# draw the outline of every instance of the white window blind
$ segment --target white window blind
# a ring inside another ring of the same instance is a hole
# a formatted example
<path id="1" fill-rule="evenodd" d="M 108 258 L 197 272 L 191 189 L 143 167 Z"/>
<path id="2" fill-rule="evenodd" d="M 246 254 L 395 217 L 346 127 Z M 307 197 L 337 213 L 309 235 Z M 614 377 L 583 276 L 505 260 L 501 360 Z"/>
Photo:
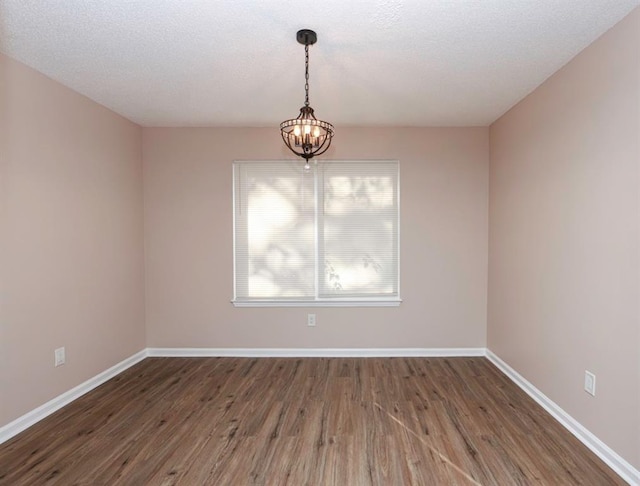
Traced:
<path id="1" fill-rule="evenodd" d="M 306 172 L 299 161 L 236 161 L 234 167 L 234 303 L 240 305 L 397 305 L 399 298 L 399 165 L 397 161 L 331 161 L 319 162 Z"/>

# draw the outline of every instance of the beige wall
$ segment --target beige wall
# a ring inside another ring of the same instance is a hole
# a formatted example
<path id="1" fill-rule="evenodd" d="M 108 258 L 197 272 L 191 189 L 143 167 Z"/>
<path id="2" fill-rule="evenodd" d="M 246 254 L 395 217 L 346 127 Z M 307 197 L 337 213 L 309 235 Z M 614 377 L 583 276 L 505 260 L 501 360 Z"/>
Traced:
<path id="1" fill-rule="evenodd" d="M 399 308 L 236 308 L 232 306 L 232 160 L 292 158 L 283 147 L 277 129 L 247 129 L 213 128 L 191 129 L 143 129 L 145 204 L 145 239 L 147 342 L 149 347 L 285 347 L 294 348 L 485 347 L 486 307 L 488 168 L 488 128 L 435 129 L 340 129 L 327 159 L 399 159 L 401 175 L 401 293 L 404 301 Z M 317 313 L 317 328 L 306 326 L 306 313 Z"/>
<path id="2" fill-rule="evenodd" d="M 101 372 L 145 347 L 144 324 L 141 129 L 106 109 L 17 62 L 0 55 L 0 290 L 0 427 Z M 66 346 L 67 364 L 54 369 L 54 348 Z"/>
<path id="3" fill-rule="evenodd" d="M 488 347 L 634 466 L 640 469 L 640 342 L 639 283 L 640 255 L 639 166 L 640 100 L 640 9 L 634 12 L 579 55 L 491 127 L 490 210 Z M 593 398 L 582 390 L 585 369 L 597 374 L 597 394 Z"/>

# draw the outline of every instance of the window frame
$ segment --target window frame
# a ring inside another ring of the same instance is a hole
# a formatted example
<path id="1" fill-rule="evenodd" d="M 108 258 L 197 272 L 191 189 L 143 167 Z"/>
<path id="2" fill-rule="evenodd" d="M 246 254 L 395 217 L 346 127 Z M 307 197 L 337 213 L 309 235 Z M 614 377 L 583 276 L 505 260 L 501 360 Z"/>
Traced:
<path id="1" fill-rule="evenodd" d="M 237 204 L 237 197 L 236 166 L 243 164 L 262 163 L 301 163 L 297 160 L 285 159 L 257 160 L 252 159 L 248 160 L 234 160 L 232 166 L 233 244 L 233 296 L 231 303 L 236 307 L 398 307 L 402 302 L 400 288 L 401 276 L 400 272 L 401 266 L 400 246 L 401 220 L 400 163 L 397 159 L 330 160 L 324 159 L 311 161 L 311 165 L 314 172 L 315 230 L 315 269 L 316 275 L 314 285 L 315 297 L 311 299 L 307 298 L 294 299 L 253 298 L 247 299 L 237 297 L 238 278 L 237 265 L 237 236 L 236 232 Z M 397 292 L 394 296 L 320 297 L 319 280 L 319 252 L 318 229 L 319 221 L 318 216 L 320 197 L 318 193 L 318 183 L 317 166 L 326 163 L 342 163 L 392 163 L 396 164 L 395 184 L 397 213 L 396 217 L 397 231 L 395 244 L 396 248 L 397 266 L 395 271 Z"/>

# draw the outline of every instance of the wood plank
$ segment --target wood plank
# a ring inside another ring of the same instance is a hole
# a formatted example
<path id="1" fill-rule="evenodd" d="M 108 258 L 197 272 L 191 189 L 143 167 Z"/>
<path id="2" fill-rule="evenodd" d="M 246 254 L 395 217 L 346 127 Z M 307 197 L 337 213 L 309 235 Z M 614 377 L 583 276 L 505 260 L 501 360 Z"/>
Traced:
<path id="1" fill-rule="evenodd" d="M 235 484 L 278 485 L 356 485 L 457 484 L 465 486 L 519 484 L 564 484 L 623 485 L 623 481 L 485 358 L 148 358 L 0 446 L 0 485 L 142 484 L 163 485 Z"/>

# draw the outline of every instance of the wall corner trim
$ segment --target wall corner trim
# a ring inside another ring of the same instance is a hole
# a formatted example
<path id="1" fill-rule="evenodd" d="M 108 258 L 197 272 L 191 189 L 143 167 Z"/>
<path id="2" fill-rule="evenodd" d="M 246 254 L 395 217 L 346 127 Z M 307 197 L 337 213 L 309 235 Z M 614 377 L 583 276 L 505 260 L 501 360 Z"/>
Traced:
<path id="1" fill-rule="evenodd" d="M 640 485 L 640 472 L 571 416 L 489 349 L 487 349 L 486 356 L 493 364 L 549 413 L 562 425 L 619 475 L 623 479 L 631 485 Z"/>
<path id="2" fill-rule="evenodd" d="M 0 444 L 4 443 L 16 435 L 75 400 L 90 391 L 134 365 L 141 361 L 147 357 L 147 350 L 144 349 L 73 388 L 63 393 L 24 415 L 1 427 L 0 428 Z"/>

